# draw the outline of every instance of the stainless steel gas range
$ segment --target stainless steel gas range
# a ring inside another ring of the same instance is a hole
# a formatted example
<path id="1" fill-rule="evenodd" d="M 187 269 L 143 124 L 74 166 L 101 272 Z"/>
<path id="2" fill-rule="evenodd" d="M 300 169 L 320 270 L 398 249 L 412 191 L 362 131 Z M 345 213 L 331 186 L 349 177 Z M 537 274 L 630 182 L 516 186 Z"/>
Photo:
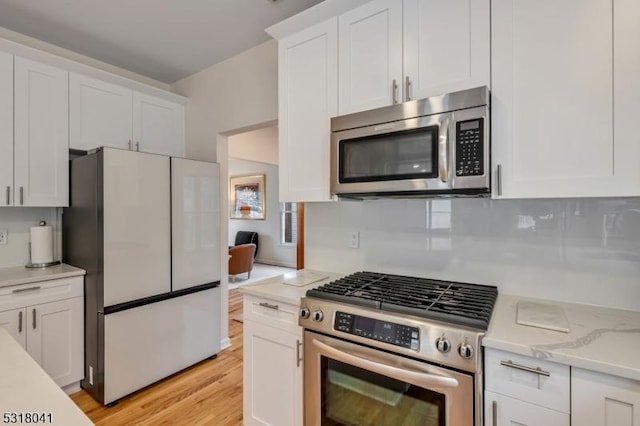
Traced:
<path id="1" fill-rule="evenodd" d="M 304 395 L 305 425 L 373 425 L 480 426 L 482 422 L 482 361 L 481 340 L 488 326 L 497 295 L 497 287 L 366 272 L 358 272 L 309 291 L 302 300 L 299 323 L 304 329 Z"/>

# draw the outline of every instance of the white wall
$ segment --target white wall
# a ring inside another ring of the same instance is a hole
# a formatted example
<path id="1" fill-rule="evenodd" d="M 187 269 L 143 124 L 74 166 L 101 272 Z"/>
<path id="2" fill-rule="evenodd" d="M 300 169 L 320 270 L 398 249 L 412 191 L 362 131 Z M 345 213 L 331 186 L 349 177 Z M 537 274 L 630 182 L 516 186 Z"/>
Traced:
<path id="1" fill-rule="evenodd" d="M 0 207 L 0 229 L 8 229 L 8 245 L 0 245 L 0 268 L 26 265 L 30 260 L 29 248 L 30 234 L 30 227 L 37 226 L 42 219 L 54 228 L 54 260 L 60 260 L 61 256 L 60 246 L 61 242 L 60 209 L 52 208 L 32 208 L 10 207 Z"/>
<path id="2" fill-rule="evenodd" d="M 266 174 L 266 215 L 265 220 L 255 220 L 229 219 L 229 246 L 234 244 L 236 232 L 240 230 L 259 232 L 259 249 L 256 260 L 262 263 L 291 267 L 296 268 L 296 246 L 280 245 L 280 205 L 278 199 L 278 167 L 274 165 L 263 163 L 229 158 L 229 176 L 240 175 Z M 234 143 L 230 143 L 231 148 Z"/>
<path id="3" fill-rule="evenodd" d="M 421 200 L 384 200 L 357 202 L 311 203 L 305 204 L 305 267 L 347 273 L 367 270 L 476 283 L 498 285 L 499 292 L 636 310 L 640 310 L 640 198 L 614 199 L 493 200 L 485 199 Z M 360 249 L 348 248 L 350 231 L 360 231 Z"/>
<path id="4" fill-rule="evenodd" d="M 229 148 L 228 154 L 229 158 L 241 159 L 277 165 L 278 163 L 278 126 L 270 126 L 256 130 L 235 135 L 228 138 Z"/>

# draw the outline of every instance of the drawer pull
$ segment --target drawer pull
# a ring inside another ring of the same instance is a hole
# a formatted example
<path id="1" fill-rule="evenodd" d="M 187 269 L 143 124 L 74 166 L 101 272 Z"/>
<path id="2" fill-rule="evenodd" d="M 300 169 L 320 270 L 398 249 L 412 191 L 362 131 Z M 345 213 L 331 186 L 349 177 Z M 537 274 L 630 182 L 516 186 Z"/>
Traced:
<path id="1" fill-rule="evenodd" d="M 20 289 L 16 289 L 12 290 L 12 293 L 20 293 L 29 291 L 33 291 L 38 290 L 42 287 L 38 286 L 34 286 L 36 287 L 32 287 Z"/>
<path id="2" fill-rule="evenodd" d="M 524 366 L 517 364 L 514 363 L 510 360 L 506 361 L 500 361 L 500 364 L 503 366 L 524 371 L 542 376 L 550 377 L 550 373 L 541 369 L 540 367 L 535 368 Z"/>
<path id="3" fill-rule="evenodd" d="M 275 310 L 277 310 L 279 309 L 279 305 L 273 305 L 266 302 L 260 302 L 259 305 L 263 307 Z"/>

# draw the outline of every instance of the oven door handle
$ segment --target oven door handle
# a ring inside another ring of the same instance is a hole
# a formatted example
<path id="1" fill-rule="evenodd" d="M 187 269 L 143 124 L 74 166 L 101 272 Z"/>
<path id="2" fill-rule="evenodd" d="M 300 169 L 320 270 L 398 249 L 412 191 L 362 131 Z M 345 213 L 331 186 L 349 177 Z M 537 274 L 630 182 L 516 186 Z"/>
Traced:
<path id="1" fill-rule="evenodd" d="M 442 376 L 411 369 L 403 367 L 401 368 L 366 359 L 341 349 L 337 349 L 322 342 L 314 338 L 311 343 L 320 351 L 333 359 L 361 368 L 406 382 L 415 384 L 426 389 L 433 388 L 454 388 L 458 386 L 458 382 L 455 378 Z"/>
<path id="2" fill-rule="evenodd" d="M 449 130 L 449 126 L 450 122 L 449 118 L 445 118 L 440 124 L 439 129 L 438 152 L 438 175 L 440 180 L 445 183 L 448 181 L 449 177 Z"/>

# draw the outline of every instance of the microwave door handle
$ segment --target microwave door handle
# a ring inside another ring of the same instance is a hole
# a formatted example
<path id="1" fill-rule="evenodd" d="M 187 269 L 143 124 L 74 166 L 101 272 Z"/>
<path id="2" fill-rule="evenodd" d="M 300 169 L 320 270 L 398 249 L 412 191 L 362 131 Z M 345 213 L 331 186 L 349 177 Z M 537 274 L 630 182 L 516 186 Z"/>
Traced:
<path id="1" fill-rule="evenodd" d="M 367 359 L 361 357 L 341 349 L 337 349 L 313 338 L 312 343 L 318 350 L 336 360 L 389 377 L 395 378 L 402 381 L 415 384 L 426 389 L 433 388 L 454 388 L 458 386 L 458 382 L 455 378 L 437 375 L 407 368 L 401 368 Z"/>
<path id="2" fill-rule="evenodd" d="M 439 179 L 443 182 L 447 182 L 449 178 L 449 160 L 448 156 L 449 142 L 449 118 L 443 120 L 440 124 L 439 132 L 438 151 L 438 173 Z"/>

